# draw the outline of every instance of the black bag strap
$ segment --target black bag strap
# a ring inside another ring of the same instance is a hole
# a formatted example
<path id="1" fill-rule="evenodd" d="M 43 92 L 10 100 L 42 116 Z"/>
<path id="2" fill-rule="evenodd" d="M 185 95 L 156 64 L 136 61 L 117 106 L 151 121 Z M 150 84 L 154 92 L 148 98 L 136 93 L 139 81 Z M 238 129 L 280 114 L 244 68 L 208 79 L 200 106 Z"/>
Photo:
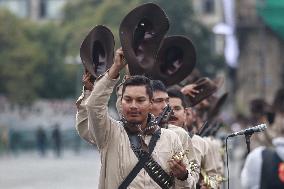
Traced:
<path id="1" fill-rule="evenodd" d="M 159 140 L 161 132 L 160 127 L 153 135 L 151 138 L 149 145 L 148 144 L 149 153 L 142 150 L 139 150 L 139 161 L 128 175 L 118 188 L 119 189 L 126 189 L 129 185 L 134 179 L 140 171 L 144 166 L 147 161 L 149 161 L 149 160 L 154 149 L 158 140 Z M 137 151 L 132 148 L 136 156 Z M 130 140 L 131 135 L 127 132 Z M 130 146 L 133 147 L 133 145 Z"/>

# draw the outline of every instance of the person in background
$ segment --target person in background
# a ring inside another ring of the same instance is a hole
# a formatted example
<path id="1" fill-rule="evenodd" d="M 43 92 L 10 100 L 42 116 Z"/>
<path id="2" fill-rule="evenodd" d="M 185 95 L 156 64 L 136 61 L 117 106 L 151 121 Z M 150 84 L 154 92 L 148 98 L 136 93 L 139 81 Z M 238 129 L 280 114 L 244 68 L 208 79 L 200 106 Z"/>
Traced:
<path id="1" fill-rule="evenodd" d="M 62 154 L 62 136 L 59 125 L 57 124 L 56 124 L 52 132 L 53 146 L 55 155 L 58 157 L 60 157 Z"/>
<path id="2" fill-rule="evenodd" d="M 193 134 L 191 138 L 195 154 L 199 164 L 200 170 L 200 172 L 205 173 L 211 178 L 215 178 L 217 174 L 216 167 L 214 160 L 215 160 L 209 150 L 209 146 L 207 142 L 201 137 L 197 135 Z M 173 110 L 174 115 L 170 118 L 169 123 L 183 128 L 187 130 L 186 126 L 187 116 L 186 106 L 185 99 L 184 95 L 178 90 L 176 89 L 171 89 L 169 90 L 168 91 L 169 99 L 169 103 Z M 218 188 L 218 183 L 213 180 L 212 181 L 212 187 L 214 188 Z M 203 185 L 203 181 L 201 176 L 198 184 L 197 187 L 202 187 Z"/>
<path id="3" fill-rule="evenodd" d="M 266 124 L 268 128 L 269 126 L 268 115 L 271 110 L 269 109 L 271 109 L 269 105 L 265 100 L 260 98 L 256 98 L 256 99 L 251 100 L 250 105 L 250 112 L 251 116 L 250 119 L 250 123 L 249 127 L 251 126 L 255 126 L 261 124 Z M 251 136 L 251 150 L 252 150 L 260 146 L 268 146 L 266 147 L 272 146 L 272 136 L 270 136 L 268 129 L 267 129 L 262 132 Z"/>
<path id="4" fill-rule="evenodd" d="M 151 111 L 155 117 L 159 117 L 169 103 L 169 98 L 166 87 L 160 80 L 151 80 L 151 84 L 153 89 L 153 105 Z M 189 161 L 197 165 L 198 167 L 198 161 L 196 157 L 191 139 L 191 138 L 186 131 L 186 130 L 178 126 L 168 123 L 168 120 L 164 121 L 163 117 L 161 120 L 162 120 L 159 126 L 173 131 L 178 135 L 182 143 L 183 148 L 186 152 L 186 155 Z M 199 169 L 194 170 L 196 171 L 192 171 L 195 181 L 196 185 L 199 179 Z M 170 117 L 172 116 L 168 115 L 170 119 Z"/>
<path id="5" fill-rule="evenodd" d="M 284 189 L 284 88 L 278 90 L 275 96 L 273 104 L 273 109 L 275 112 L 275 120 L 273 124 L 271 132 L 273 132 L 274 137 L 272 140 L 273 147 L 267 147 L 263 146 L 255 148 L 254 150 L 250 152 L 246 159 L 244 166 L 241 173 L 241 183 L 244 189 Z"/>
<path id="6" fill-rule="evenodd" d="M 37 144 L 38 151 L 40 155 L 40 156 L 44 157 L 46 155 L 47 139 L 46 133 L 44 129 L 43 130 L 42 126 L 39 126 L 36 132 L 36 136 Z"/>
<path id="7" fill-rule="evenodd" d="M 163 179 L 162 184 L 167 185 L 170 183 L 169 188 L 194 188 L 193 179 L 187 168 L 188 163 L 186 156 L 182 161 L 172 157 L 183 150 L 181 143 L 178 136 L 172 131 L 165 129 L 160 129 L 155 123 L 155 117 L 149 114 L 152 106 L 152 91 L 149 79 L 143 76 L 133 76 L 127 79 L 123 84 L 121 102 L 122 122 L 117 121 L 108 116 L 108 101 L 115 85 L 118 80 L 120 70 L 125 66 L 122 60 L 123 54 L 121 48 L 115 52 L 114 62 L 110 69 L 102 77 L 98 78 L 90 95 L 86 102 L 86 105 L 90 130 L 94 137 L 101 156 L 101 171 L 100 175 L 99 188 L 108 189 L 119 188 L 132 171 L 131 171 L 142 157 L 137 153 L 136 149 L 141 149 L 143 153 L 154 151 L 150 154 L 151 161 L 156 165 L 154 169 L 161 167 L 158 172 L 153 173 L 146 172 L 146 170 L 151 171 L 145 167 L 135 174 L 133 180 L 128 184 L 130 188 L 160 188 L 161 183 L 158 179 Z M 164 174 L 163 178 L 154 176 L 159 172 Z M 146 163 L 146 167 L 153 164 Z M 156 147 L 151 146 L 156 143 Z M 149 141 L 157 141 L 153 143 Z"/>

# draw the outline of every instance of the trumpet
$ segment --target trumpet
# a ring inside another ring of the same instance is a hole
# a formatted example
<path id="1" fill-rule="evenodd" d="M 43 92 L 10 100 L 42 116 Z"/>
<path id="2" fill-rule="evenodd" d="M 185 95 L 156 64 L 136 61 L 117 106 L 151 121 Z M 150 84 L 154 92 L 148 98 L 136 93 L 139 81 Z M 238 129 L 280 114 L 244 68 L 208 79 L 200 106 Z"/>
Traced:
<path id="1" fill-rule="evenodd" d="M 186 155 L 186 154 L 190 152 L 189 150 L 185 150 L 185 151 L 176 152 L 172 157 L 171 160 L 180 161 L 182 161 Z M 194 160 L 192 161 L 190 161 L 189 164 L 188 168 L 189 174 L 191 174 L 192 176 L 193 172 L 199 172 L 197 171 L 201 168 L 200 167 L 196 161 Z"/>
<path id="2" fill-rule="evenodd" d="M 209 176 L 206 172 L 206 171 L 202 169 L 201 172 L 202 178 L 203 176 L 203 181 L 206 186 L 210 188 L 214 188 L 220 184 L 221 183 L 227 180 L 226 178 L 219 174 L 215 174 L 214 176 Z"/>

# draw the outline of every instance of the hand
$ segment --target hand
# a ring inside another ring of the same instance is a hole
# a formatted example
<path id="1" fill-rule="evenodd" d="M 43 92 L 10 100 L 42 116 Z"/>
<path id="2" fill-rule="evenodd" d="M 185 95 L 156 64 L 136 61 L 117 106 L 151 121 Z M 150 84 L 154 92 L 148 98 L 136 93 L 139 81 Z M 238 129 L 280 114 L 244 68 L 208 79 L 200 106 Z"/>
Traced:
<path id="1" fill-rule="evenodd" d="M 190 84 L 188 85 L 187 85 L 181 89 L 181 91 L 184 95 L 188 95 L 192 97 L 196 97 L 194 96 L 199 93 L 199 91 L 195 89 L 194 88 L 198 85 L 194 84 Z"/>
<path id="2" fill-rule="evenodd" d="M 118 77 L 119 76 L 119 72 L 125 67 L 126 63 L 126 61 L 124 61 L 124 58 L 122 48 L 119 48 L 118 50 L 117 48 L 114 59 L 114 63 L 113 64 L 109 70 L 109 75 L 111 79 L 114 79 Z"/>
<path id="3" fill-rule="evenodd" d="M 172 175 L 178 179 L 181 180 L 185 180 L 188 176 L 188 172 L 185 165 L 181 161 L 173 160 L 173 159 L 169 161 L 169 165 L 171 170 Z"/>
<path id="4" fill-rule="evenodd" d="M 85 73 L 83 75 L 82 82 L 86 90 L 88 90 L 92 91 L 93 89 L 94 83 L 93 85 L 92 76 L 89 72 L 85 71 Z"/>
<path id="5" fill-rule="evenodd" d="M 126 64 L 126 60 L 125 62 L 124 57 L 123 51 L 121 46 L 120 48 L 116 50 L 114 60 L 114 65 L 116 65 L 119 69 L 120 67 L 120 71 Z"/>
<path id="6" fill-rule="evenodd" d="M 187 108 L 185 109 L 186 111 L 186 118 L 185 122 L 188 130 L 190 131 L 194 128 L 192 128 L 193 125 L 196 121 L 196 115 L 195 111 L 191 108 Z"/>

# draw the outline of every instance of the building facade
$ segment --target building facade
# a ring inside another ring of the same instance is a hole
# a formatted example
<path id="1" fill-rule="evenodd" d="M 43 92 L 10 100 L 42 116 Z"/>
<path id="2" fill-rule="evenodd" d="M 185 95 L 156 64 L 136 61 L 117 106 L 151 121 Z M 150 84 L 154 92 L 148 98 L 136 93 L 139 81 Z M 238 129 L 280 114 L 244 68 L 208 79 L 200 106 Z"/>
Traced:
<path id="1" fill-rule="evenodd" d="M 7 9 L 16 15 L 23 18 L 28 18 L 34 20 L 44 20 L 49 19 L 47 20 L 60 19 L 62 16 L 62 9 L 68 0 L 0 0 L 0 8 L 5 8 Z"/>
<path id="2" fill-rule="evenodd" d="M 223 23 L 224 21 L 223 7 L 222 0 L 192 0 L 192 2 L 194 14 L 198 20 L 199 21 L 212 31 L 214 27 L 220 23 Z M 223 35 L 217 34 L 212 35 L 211 45 L 213 52 L 219 55 L 223 55 L 224 51 L 225 39 Z"/>
<path id="3" fill-rule="evenodd" d="M 257 11 L 257 6 L 260 5 L 258 0 L 238 0 L 237 3 L 237 16 L 236 14 L 237 22 L 237 31 L 240 51 L 239 58 L 239 64 L 237 74 L 237 83 L 236 106 L 239 111 L 248 112 L 248 102 L 254 98 L 263 98 L 267 100 L 267 102 L 271 103 L 275 93 L 278 88 L 283 87 L 283 81 L 282 77 L 284 64 L 284 53 L 283 55 L 284 45 L 283 40 L 263 22 Z"/>

